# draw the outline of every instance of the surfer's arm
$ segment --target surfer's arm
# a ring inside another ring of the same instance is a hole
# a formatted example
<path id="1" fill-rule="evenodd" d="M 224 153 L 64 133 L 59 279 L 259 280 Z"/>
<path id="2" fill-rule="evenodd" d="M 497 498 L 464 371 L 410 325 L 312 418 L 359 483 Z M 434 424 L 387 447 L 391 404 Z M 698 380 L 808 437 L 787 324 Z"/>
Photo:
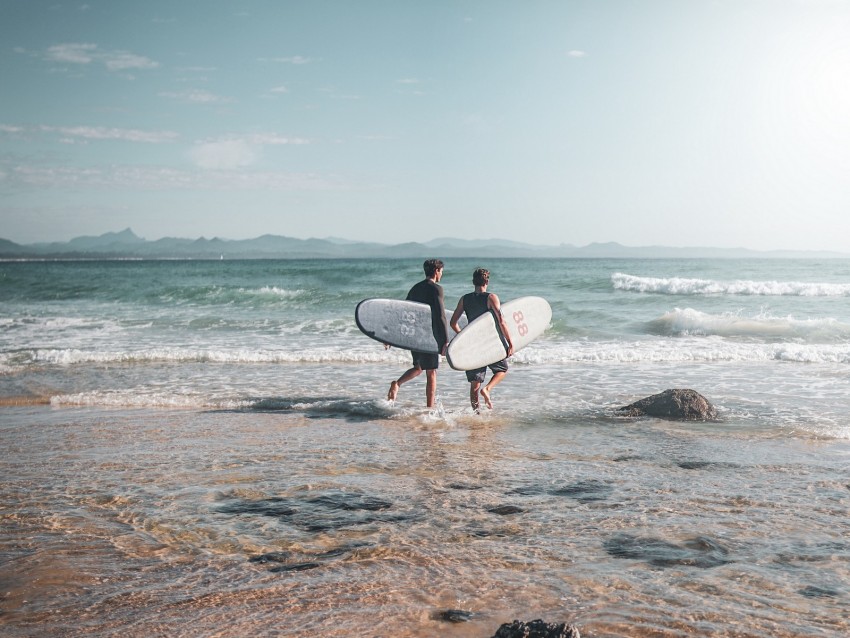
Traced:
<path id="1" fill-rule="evenodd" d="M 432 305 L 432 324 L 434 319 L 436 319 L 436 325 L 433 326 L 436 340 L 442 344 L 440 351 L 444 356 L 448 345 L 449 324 L 446 318 L 443 291 L 442 287 L 437 285 L 436 308 Z"/>
<path id="2" fill-rule="evenodd" d="M 464 311 L 463 300 L 462 296 L 451 318 L 450 323 L 451 328 L 456 332 L 454 333 L 459 333 L 461 329 L 458 323 L 460 318 Z"/>
<path id="3" fill-rule="evenodd" d="M 496 294 L 491 293 L 488 299 L 488 305 L 496 318 L 501 332 L 508 346 L 507 356 L 512 356 L 514 348 L 507 323 L 505 321 L 500 309 L 500 300 Z"/>

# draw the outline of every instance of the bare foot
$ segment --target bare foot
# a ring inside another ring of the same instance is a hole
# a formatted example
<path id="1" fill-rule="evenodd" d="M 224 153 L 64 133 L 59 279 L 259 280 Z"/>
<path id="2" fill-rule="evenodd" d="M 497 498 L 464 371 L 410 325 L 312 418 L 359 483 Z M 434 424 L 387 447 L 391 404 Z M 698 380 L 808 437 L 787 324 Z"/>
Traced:
<path id="1" fill-rule="evenodd" d="M 486 388 L 482 388 L 480 392 L 481 395 L 484 399 L 485 403 L 489 409 L 492 409 L 493 407 L 490 397 L 489 390 Z"/>
<path id="2" fill-rule="evenodd" d="M 387 397 L 387 401 L 395 401 L 399 389 L 399 385 L 397 381 L 393 381 L 390 386 L 390 388 Z"/>

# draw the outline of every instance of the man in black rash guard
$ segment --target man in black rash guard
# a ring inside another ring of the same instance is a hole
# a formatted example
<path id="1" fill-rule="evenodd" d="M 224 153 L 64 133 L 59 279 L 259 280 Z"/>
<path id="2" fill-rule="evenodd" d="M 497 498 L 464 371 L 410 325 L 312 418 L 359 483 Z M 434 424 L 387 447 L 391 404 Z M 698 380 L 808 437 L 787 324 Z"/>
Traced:
<path id="1" fill-rule="evenodd" d="M 488 270 L 479 267 L 473 273 L 473 284 L 476 290 L 461 297 L 450 321 L 453 330 L 460 332 L 458 321 L 465 311 L 469 324 L 478 317 L 488 312 L 492 314 L 500 331 L 507 348 L 507 357 L 489 366 L 493 374 L 488 384 L 484 388 L 480 388 L 486 376 L 486 367 L 465 372 L 470 384 L 470 400 L 473 410 L 477 413 L 479 409 L 479 393 L 483 397 L 488 408 L 493 409 L 490 393 L 495 386 L 502 381 L 508 370 L 507 358 L 513 354 L 513 346 L 507 325 L 500 311 L 500 300 L 496 294 L 487 292 L 490 274 Z"/>
<path id="2" fill-rule="evenodd" d="M 413 286 L 408 293 L 407 300 L 428 304 L 431 308 L 433 333 L 441 354 L 445 354 L 448 341 L 448 325 L 446 320 L 443 289 L 438 283 L 442 278 L 444 263 L 439 259 L 429 259 L 424 262 L 423 266 L 426 278 Z M 424 369 L 426 373 L 426 404 L 429 408 L 434 406 L 437 382 L 437 369 L 439 365 L 439 354 L 412 351 L 413 366 L 400 377 L 391 383 L 387 397 L 388 401 L 395 401 L 400 386 L 418 376 Z"/>

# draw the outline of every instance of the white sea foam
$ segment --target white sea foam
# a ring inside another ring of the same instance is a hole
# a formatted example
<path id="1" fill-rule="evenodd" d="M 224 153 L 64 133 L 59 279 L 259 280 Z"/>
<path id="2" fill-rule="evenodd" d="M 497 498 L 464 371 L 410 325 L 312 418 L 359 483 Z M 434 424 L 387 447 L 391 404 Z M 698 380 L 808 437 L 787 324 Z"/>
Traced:
<path id="1" fill-rule="evenodd" d="M 5 332 L 15 331 L 19 333 L 29 331 L 42 334 L 46 331 L 56 332 L 78 330 L 87 332 L 98 331 L 116 331 L 121 328 L 116 321 L 110 319 L 89 317 L 47 316 L 43 317 L 33 316 L 17 316 L 0 318 L 0 328 Z"/>
<path id="2" fill-rule="evenodd" d="M 549 347 L 544 349 L 530 347 L 514 355 L 510 362 L 519 364 L 618 363 L 624 364 L 709 363 L 732 362 L 762 362 L 777 361 L 801 363 L 813 363 L 850 364 L 850 344 L 819 344 L 730 342 L 718 337 L 701 337 L 672 340 L 652 339 L 633 341 L 575 341 Z"/>
<path id="3" fill-rule="evenodd" d="M 765 329 L 756 322 L 724 322 L 718 318 L 719 330 L 726 330 L 723 336 L 685 332 L 673 339 L 660 337 L 632 340 L 592 341 L 588 340 L 552 341 L 535 344 L 514 354 L 510 361 L 517 365 L 577 363 L 631 363 L 784 361 L 803 363 L 850 363 L 850 343 L 762 342 L 748 339 L 735 341 L 725 338 L 733 334 L 748 335 L 747 326 L 752 323 L 755 336 L 766 337 Z M 409 362 L 409 352 L 400 349 L 366 348 L 307 348 L 289 351 L 254 349 L 215 349 L 164 347 L 132 351 L 64 349 L 44 349 L 19 352 L 0 358 L 0 373 L 9 374 L 36 366 L 60 366 L 121 364 L 132 365 L 157 364 L 384 364 L 402 365 Z M 792 328 L 778 324 L 777 335 L 784 338 Z"/>
<path id="4" fill-rule="evenodd" d="M 410 356 L 406 351 L 395 349 L 385 350 L 381 348 L 359 349 L 318 348 L 293 351 L 283 351 L 240 349 L 211 349 L 164 347 L 129 351 L 114 351 L 71 349 L 42 349 L 16 353 L 15 357 L 0 362 L 9 366 L 34 365 L 65 365 L 125 363 L 129 364 L 156 363 L 203 363 L 236 364 L 249 363 L 270 364 L 293 363 L 368 363 L 408 361 Z"/>
<path id="5" fill-rule="evenodd" d="M 257 398 L 219 395 L 191 391 L 179 392 L 160 391 L 142 387 L 129 390 L 103 390 L 55 395 L 50 398 L 50 405 L 57 407 L 159 408 L 178 409 L 190 409 L 281 411 L 344 416 L 348 415 L 386 417 L 392 415 L 393 411 L 385 401 L 377 400 L 360 401 L 344 399 L 325 399 L 317 397 L 294 400 L 271 398 Z"/>
<path id="6" fill-rule="evenodd" d="M 264 286 L 257 289 L 239 289 L 243 294 L 253 295 L 275 297 L 283 299 L 293 299 L 308 295 L 308 291 L 301 289 L 288 290 L 274 286 Z"/>
<path id="7" fill-rule="evenodd" d="M 850 339 L 850 327 L 831 318 L 815 319 L 796 319 L 792 317 L 774 317 L 764 313 L 753 317 L 743 317 L 734 313 L 712 314 L 690 308 L 676 309 L 649 323 L 650 332 L 663 335 L 715 335 L 727 337 L 740 337 L 744 336 L 768 339 L 802 339 L 816 341 L 830 341 Z"/>
<path id="8" fill-rule="evenodd" d="M 51 398 L 50 403 L 54 406 L 132 408 L 154 408 L 195 409 L 220 406 L 211 405 L 203 396 L 159 393 L 143 394 L 136 391 L 95 391 L 64 395 L 58 395 Z"/>
<path id="9" fill-rule="evenodd" d="M 739 280 L 733 281 L 719 281 L 707 279 L 671 277 L 667 278 L 642 277 L 622 273 L 614 273 L 610 278 L 615 289 L 634 292 L 676 295 L 720 295 L 805 296 L 850 296 L 850 283 L 825 283 Z"/>

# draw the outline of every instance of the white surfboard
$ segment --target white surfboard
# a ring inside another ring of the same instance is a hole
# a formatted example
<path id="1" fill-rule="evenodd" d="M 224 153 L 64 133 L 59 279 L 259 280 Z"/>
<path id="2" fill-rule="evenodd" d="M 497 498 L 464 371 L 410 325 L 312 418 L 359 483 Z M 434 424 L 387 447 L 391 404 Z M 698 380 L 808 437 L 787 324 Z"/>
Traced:
<path id="1" fill-rule="evenodd" d="M 431 309 L 428 304 L 404 300 L 371 298 L 360 301 L 355 310 L 355 320 L 359 329 L 368 336 L 378 341 L 392 346 L 414 351 L 430 353 L 440 353 L 432 328 Z M 449 325 L 448 335 L 450 341 L 456 334 Z M 453 313 L 447 310 L 446 315 L 447 325 Z M 466 318 L 462 316 L 461 329 L 466 323 Z"/>
<path id="2" fill-rule="evenodd" d="M 458 370 L 472 370 L 486 366 L 505 358 L 507 354 L 507 349 L 494 316 L 489 312 L 473 320 L 450 342 L 447 352 L 447 359 L 451 367 Z M 551 308 L 547 301 L 540 297 L 528 296 L 501 303 L 501 312 L 508 327 L 515 353 L 526 346 L 542 334 L 549 325 L 552 315 Z"/>

